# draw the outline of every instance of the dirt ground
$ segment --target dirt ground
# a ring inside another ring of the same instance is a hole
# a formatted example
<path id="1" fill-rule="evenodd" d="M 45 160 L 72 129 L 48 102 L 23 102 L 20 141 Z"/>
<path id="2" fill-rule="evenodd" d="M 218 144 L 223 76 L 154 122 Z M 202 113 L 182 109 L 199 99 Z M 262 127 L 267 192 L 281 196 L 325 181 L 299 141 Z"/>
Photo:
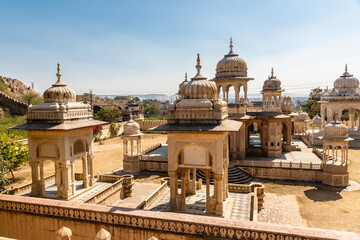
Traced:
<path id="1" fill-rule="evenodd" d="M 270 193 L 268 198 L 264 199 L 269 202 L 265 204 L 267 213 L 259 213 L 260 220 L 274 223 L 298 225 L 321 228 L 356 232 L 360 232 L 360 190 L 356 191 L 336 191 L 307 184 L 302 185 L 298 183 L 294 184 L 281 182 L 264 182 L 265 188 L 265 194 Z M 101 144 L 98 142 L 94 144 L 95 156 L 94 165 L 95 173 L 99 172 L 104 174 L 111 173 L 122 174 L 122 162 L 123 158 L 122 141 L 121 137 L 104 140 Z M 350 176 L 350 180 L 360 183 L 360 150 L 349 150 L 349 157 L 350 163 L 349 168 Z M 135 174 L 135 181 L 147 183 L 160 183 L 161 178 L 168 175 L 165 173 L 151 172 Z M 166 143 L 167 138 L 165 134 L 144 134 L 142 140 L 142 147 L 145 148 L 158 143 Z M 12 186 L 16 187 L 31 182 L 30 167 L 26 164 L 21 170 L 15 173 L 18 181 Z M 54 167 L 53 162 L 49 161 L 45 163 L 45 177 L 54 173 Z M 77 173 L 82 171 L 81 160 L 77 160 L 75 168 Z M 287 207 L 279 207 L 279 204 L 287 202 Z M 286 210 L 293 207 L 294 211 Z"/>
<path id="2" fill-rule="evenodd" d="M 306 225 L 300 224 L 304 226 L 346 231 L 360 232 L 360 190 L 355 191 L 335 190 L 328 188 L 324 188 L 310 184 L 302 185 L 296 184 L 296 185 L 280 183 L 266 182 L 265 184 L 265 195 L 267 193 L 276 194 L 280 199 L 289 197 L 290 196 L 296 196 L 296 198 L 301 217 L 306 221 Z M 360 183 L 360 150 L 351 149 L 349 152 L 349 161 L 350 159 L 349 170 L 350 180 Z M 281 224 L 285 218 L 281 215 L 275 216 L 276 212 L 276 202 L 273 202 L 273 204 L 269 206 L 273 218 L 267 221 Z M 264 200 L 266 201 L 266 196 Z"/>

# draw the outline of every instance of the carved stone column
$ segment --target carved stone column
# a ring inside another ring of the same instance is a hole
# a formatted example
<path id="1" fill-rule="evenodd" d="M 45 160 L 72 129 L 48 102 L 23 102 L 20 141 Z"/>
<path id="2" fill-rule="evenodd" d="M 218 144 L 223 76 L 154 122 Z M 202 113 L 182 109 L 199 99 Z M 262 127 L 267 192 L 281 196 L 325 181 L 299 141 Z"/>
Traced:
<path id="1" fill-rule="evenodd" d="M 221 217 L 224 213 L 223 204 L 223 183 L 222 185 L 223 178 L 222 174 L 214 174 L 214 178 L 215 182 L 214 187 L 215 187 L 214 191 L 216 191 L 216 205 L 215 214 L 217 215 L 221 215 Z"/>
<path id="2" fill-rule="evenodd" d="M 85 188 L 89 187 L 88 176 L 88 165 L 87 156 L 86 153 L 84 157 L 82 157 L 83 165 L 83 187 Z"/>
<path id="3" fill-rule="evenodd" d="M 171 172 L 169 170 L 168 174 L 170 179 L 170 198 L 169 207 L 172 211 L 176 210 L 176 198 L 178 193 L 177 176 L 177 171 Z"/>
<path id="4" fill-rule="evenodd" d="M 38 167 L 38 163 L 36 162 L 29 162 L 30 168 L 31 166 L 32 181 L 31 196 L 36 196 L 40 195 L 39 182 L 38 183 L 39 178 Z"/>

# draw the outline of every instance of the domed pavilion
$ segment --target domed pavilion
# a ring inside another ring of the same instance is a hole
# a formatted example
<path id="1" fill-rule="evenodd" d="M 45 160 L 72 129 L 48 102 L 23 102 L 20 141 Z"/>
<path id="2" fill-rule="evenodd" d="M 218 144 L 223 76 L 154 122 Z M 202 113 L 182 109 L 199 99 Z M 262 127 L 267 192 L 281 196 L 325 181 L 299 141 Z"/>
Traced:
<path id="1" fill-rule="evenodd" d="M 321 111 L 322 127 L 325 127 L 325 120 L 329 123 L 335 120 L 340 121 L 342 117 L 345 110 L 347 110 L 349 118 L 349 134 L 356 139 L 360 139 L 359 122 L 358 120 L 356 125 L 355 122 L 355 115 L 358 119 L 360 115 L 360 109 L 359 80 L 348 72 L 348 68 L 345 64 L 345 71 L 339 78 L 335 80 L 333 89 L 325 91 L 324 95 L 320 101 L 321 105 Z M 360 146 L 360 141 L 355 141 L 352 143 L 358 142 L 357 147 Z"/>
<path id="2" fill-rule="evenodd" d="M 229 53 L 224 56 L 217 64 L 215 77 L 211 81 L 215 82 L 218 92 L 218 96 L 222 91 L 222 99 L 229 103 L 229 91 L 231 87 L 234 87 L 235 93 L 235 104 L 243 104 L 248 103 L 247 89 L 248 85 L 248 81 L 255 79 L 248 76 L 247 71 L 247 64 L 244 59 L 240 58 L 239 55 L 233 52 L 233 45 L 232 38 L 230 38 L 230 49 Z M 240 97 L 241 87 L 243 91 L 243 95 L 244 96 Z M 230 104 L 229 107 L 233 107 Z"/>
<path id="3" fill-rule="evenodd" d="M 12 129 L 23 129 L 27 131 L 29 152 L 29 163 L 31 167 L 32 181 L 31 196 L 47 196 L 52 194 L 46 192 L 44 169 L 44 162 L 47 160 L 53 160 L 55 167 L 56 196 L 51 196 L 56 198 L 68 199 L 75 194 L 77 188 L 75 178 L 75 158 L 81 158 L 83 168 L 82 177 L 82 184 L 85 189 L 92 186 L 94 182 L 94 177 L 93 160 L 94 156 L 93 147 L 93 126 L 104 124 L 105 122 L 93 120 L 92 113 L 90 105 L 80 102 L 76 102 L 76 93 L 61 81 L 60 65 L 58 63 L 57 72 L 57 82 L 43 93 L 44 103 L 28 106 L 27 123 L 13 127 Z"/>
<path id="4" fill-rule="evenodd" d="M 348 184 L 349 173 L 348 172 L 348 149 L 349 141 L 354 140 L 348 136 L 348 128 L 344 125 L 339 122 L 335 121 L 328 124 L 324 128 L 323 143 L 323 183 L 334 186 L 347 186 Z"/>
<path id="5" fill-rule="evenodd" d="M 197 73 L 183 88 L 178 90 L 182 93 L 182 98 L 170 104 L 168 108 L 168 123 L 155 128 L 156 131 L 166 131 L 168 136 L 168 172 L 170 179 L 170 210 L 186 210 L 186 199 L 188 195 L 195 195 L 197 190 L 196 177 L 196 170 L 199 169 L 205 173 L 206 183 L 206 213 L 218 215 L 223 215 L 227 207 L 228 189 L 228 178 L 227 174 L 229 161 L 228 140 L 228 132 L 238 132 L 242 123 L 228 119 L 227 104 L 226 102 L 217 98 L 217 87 L 205 77 L 201 73 L 200 57 L 198 53 L 196 69 Z M 213 189 L 215 194 L 210 197 L 210 179 L 212 176 L 215 181 Z M 178 192 L 178 176 L 181 176 L 181 193 Z"/>

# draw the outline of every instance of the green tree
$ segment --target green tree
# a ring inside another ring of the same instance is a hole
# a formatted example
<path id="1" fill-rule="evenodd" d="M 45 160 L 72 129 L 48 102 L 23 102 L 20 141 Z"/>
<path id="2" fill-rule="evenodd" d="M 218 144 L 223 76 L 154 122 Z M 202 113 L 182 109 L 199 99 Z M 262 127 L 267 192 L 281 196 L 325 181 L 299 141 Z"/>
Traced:
<path id="1" fill-rule="evenodd" d="M 8 173 L 9 169 L 9 164 L 3 159 L 1 155 L 0 156 L 0 192 L 4 191 L 9 184 L 10 184 L 6 177 L 4 176 Z"/>
<path id="2" fill-rule="evenodd" d="M 109 123 L 118 122 L 122 114 L 122 111 L 117 107 L 105 107 L 103 108 L 95 114 L 94 118 L 98 120 L 109 122 Z"/>
<path id="3" fill-rule="evenodd" d="M 321 116 L 320 115 L 320 105 L 319 100 L 320 102 L 322 95 L 323 97 L 323 91 L 322 89 L 318 87 L 319 88 L 315 88 L 310 91 L 309 97 L 307 102 L 301 106 L 302 111 L 307 112 L 310 118 L 312 118 L 317 115 Z"/>
<path id="4" fill-rule="evenodd" d="M 148 99 L 147 99 L 143 101 L 144 112 L 144 116 L 148 118 L 155 117 L 160 117 L 161 111 L 160 106 L 155 103 L 152 101 Z"/>
<path id="5" fill-rule="evenodd" d="M 16 171 L 20 169 L 21 165 L 27 162 L 28 160 L 28 149 L 26 145 L 18 141 L 19 139 L 15 137 L 9 136 L 8 136 L 4 133 L 0 135 L 0 155 L 3 160 L 8 163 L 8 169 L 12 176 L 13 181 L 15 181 L 14 171 Z"/>
<path id="6" fill-rule="evenodd" d="M 26 94 L 21 98 L 23 98 L 24 102 L 28 104 L 28 105 L 32 104 L 30 105 L 34 105 L 40 102 L 39 98 L 38 100 L 38 95 L 36 94 Z"/>
<path id="7" fill-rule="evenodd" d="M 134 99 L 136 102 L 140 102 L 140 98 L 139 97 L 135 97 Z"/>

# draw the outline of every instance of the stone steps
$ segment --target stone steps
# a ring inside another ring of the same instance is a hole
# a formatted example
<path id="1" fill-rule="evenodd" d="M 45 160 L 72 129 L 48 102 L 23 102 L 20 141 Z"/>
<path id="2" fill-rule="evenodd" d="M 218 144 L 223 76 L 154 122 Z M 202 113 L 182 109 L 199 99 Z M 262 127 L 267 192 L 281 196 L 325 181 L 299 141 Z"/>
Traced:
<path id="1" fill-rule="evenodd" d="M 252 176 L 241 169 L 235 166 L 228 168 L 228 183 L 239 184 L 246 184 L 250 183 L 253 179 L 253 177 Z M 197 170 L 196 175 L 196 177 L 202 179 L 204 184 L 206 182 L 205 175 L 205 174 L 203 171 L 199 170 Z M 213 184 L 214 182 L 213 177 L 211 177 L 210 180 L 210 184 Z"/>

